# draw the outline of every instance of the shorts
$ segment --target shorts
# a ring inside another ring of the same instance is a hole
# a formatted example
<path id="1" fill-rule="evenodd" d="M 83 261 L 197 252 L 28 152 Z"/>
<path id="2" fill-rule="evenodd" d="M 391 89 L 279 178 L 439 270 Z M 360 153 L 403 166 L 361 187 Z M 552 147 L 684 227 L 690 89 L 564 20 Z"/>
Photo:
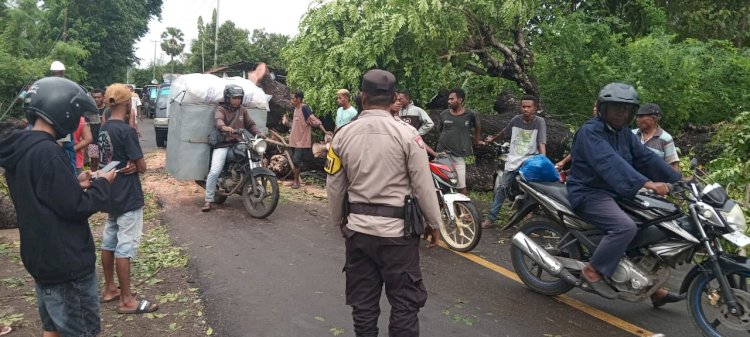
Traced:
<path id="1" fill-rule="evenodd" d="M 87 148 L 87 153 L 90 159 L 91 158 L 99 158 L 99 148 L 98 144 L 89 144 Z"/>
<path id="2" fill-rule="evenodd" d="M 457 173 L 458 183 L 456 187 L 457 189 L 466 188 L 466 166 L 464 157 L 460 157 L 451 155 L 449 155 L 450 160 L 453 161 L 455 168 Z"/>
<path id="3" fill-rule="evenodd" d="M 95 336 L 101 332 L 99 310 L 98 285 L 96 273 L 91 273 L 74 281 L 51 285 L 45 285 L 35 284 L 35 288 L 38 311 L 41 319 L 43 330 L 49 332 L 57 331 L 62 336 Z"/>
<path id="4" fill-rule="evenodd" d="M 101 250 L 114 251 L 115 258 L 134 258 L 141 238 L 143 225 L 143 207 L 135 210 L 127 212 L 119 216 L 108 215 L 103 234 L 101 245 Z"/>
<path id="5" fill-rule="evenodd" d="M 312 151 L 312 148 L 297 148 L 289 147 L 292 157 L 292 161 L 295 167 L 300 167 L 305 164 L 311 162 L 314 158 Z"/>

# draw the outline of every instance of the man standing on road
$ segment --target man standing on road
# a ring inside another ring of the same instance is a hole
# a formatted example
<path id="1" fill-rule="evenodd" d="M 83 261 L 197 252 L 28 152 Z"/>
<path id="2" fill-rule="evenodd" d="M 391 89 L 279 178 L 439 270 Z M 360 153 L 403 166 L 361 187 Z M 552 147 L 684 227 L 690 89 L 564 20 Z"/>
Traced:
<path id="1" fill-rule="evenodd" d="M 519 169 L 526 160 L 532 156 L 538 154 L 546 155 L 546 125 L 544 119 L 535 115 L 538 108 L 538 98 L 532 95 L 524 95 L 521 100 L 521 114 L 515 116 L 509 121 L 508 125 L 495 136 L 488 136 L 486 141 L 491 142 L 511 132 L 510 149 L 501 179 L 495 190 L 493 203 L 486 219 L 482 224 L 482 228 L 489 228 L 493 226 L 504 201 Z"/>
<path id="2" fill-rule="evenodd" d="M 652 103 L 641 105 L 636 115 L 636 121 L 638 128 L 631 130 L 644 145 L 666 161 L 674 170 L 679 172 L 679 159 L 672 136 L 661 128 L 659 124 L 661 117 L 661 110 L 659 105 Z"/>
<path id="3" fill-rule="evenodd" d="M 131 91 L 123 84 L 116 83 L 109 86 L 105 93 L 105 99 L 111 107 L 111 118 L 101 127 L 99 141 L 102 165 L 118 160 L 119 176 L 112 189 L 111 195 L 113 206 L 108 213 L 101 244 L 101 260 L 105 283 L 102 293 L 102 302 L 109 302 L 119 300 L 118 313 L 127 314 L 138 314 L 152 312 L 158 309 L 157 305 L 147 300 L 137 301 L 131 290 L 131 281 L 130 274 L 131 260 L 135 255 L 142 235 L 144 198 L 139 175 L 145 172 L 147 168 L 135 129 L 129 126 L 126 119 L 131 106 Z M 114 281 L 115 268 L 119 284 L 119 290 Z"/>
<path id="4" fill-rule="evenodd" d="M 398 99 L 401 104 L 401 108 L 399 116 L 402 120 L 408 123 L 418 130 L 420 136 L 423 136 L 433 128 L 434 124 L 432 120 L 424 110 L 414 105 L 409 90 L 401 90 L 398 94 Z"/>
<path id="5" fill-rule="evenodd" d="M 357 114 L 357 110 L 351 105 L 350 100 L 350 92 L 345 89 L 340 89 L 337 93 L 337 103 L 339 106 L 336 113 L 335 118 L 335 123 L 337 129 L 349 123 Z"/>
<path id="6" fill-rule="evenodd" d="M 473 128 L 474 138 L 473 143 L 476 145 L 485 145 L 481 138 L 481 131 L 479 118 L 477 113 L 470 109 L 465 109 L 463 105 L 465 98 L 465 93 L 463 89 L 459 88 L 455 88 L 450 91 L 448 100 L 449 108 L 440 113 L 440 135 L 437 147 L 437 152 L 446 152 L 455 164 L 458 177 L 458 183 L 457 188 L 460 193 L 467 194 L 466 177 L 466 169 L 465 158 L 473 155 L 471 132 Z"/>
<path id="7" fill-rule="evenodd" d="M 48 77 L 33 83 L 24 99 L 24 109 L 29 122 L 34 125 L 31 130 L 15 131 L 0 141 L 0 167 L 4 168 L 12 201 L 16 207 L 19 226 L 21 258 L 26 269 L 35 281 L 36 302 L 42 325 L 44 337 L 75 336 L 96 336 L 100 331 L 99 301 L 97 294 L 96 259 L 94 242 L 87 218 L 97 211 L 104 211 L 109 208 L 110 184 L 115 178 L 115 172 L 100 173 L 94 181 L 89 170 L 75 178 L 68 156 L 55 140 L 62 135 L 73 133 L 84 111 L 96 109 L 93 101 L 78 84 L 64 78 Z"/>
<path id="8" fill-rule="evenodd" d="M 387 110 L 397 98 L 395 92 L 395 77 L 389 72 L 377 69 L 368 71 L 363 77 L 361 87 L 363 110 L 357 119 L 339 130 L 332 141 L 326 168 L 328 174 L 326 187 L 333 224 L 339 225 L 345 238 L 346 252 L 345 274 L 346 278 L 346 303 L 352 307 L 355 334 L 359 337 L 378 336 L 379 303 L 383 286 L 392 307 L 389 328 L 389 337 L 419 337 L 418 311 L 426 304 L 427 296 L 419 264 L 419 236 L 405 234 L 405 198 L 410 195 L 417 200 L 427 222 L 432 225 L 430 247 L 434 247 L 439 239 L 440 212 L 431 177 L 423 141 L 416 130 L 404 122 L 395 119 Z"/>
<path id="9" fill-rule="evenodd" d="M 326 131 L 320 120 L 314 116 L 311 108 L 304 103 L 304 93 L 300 90 L 292 94 L 291 101 L 295 108 L 289 138 L 289 147 L 292 153 L 292 160 L 294 165 L 293 176 L 293 181 L 290 186 L 294 189 L 300 188 L 301 184 L 300 176 L 301 170 L 301 166 L 308 163 L 313 160 L 312 145 L 312 128 L 319 128 L 324 134 L 329 135 L 330 133 Z M 286 125 L 286 116 L 281 122 Z"/>
<path id="10" fill-rule="evenodd" d="M 104 93 L 102 89 L 97 88 L 92 91 L 91 95 L 96 103 L 97 111 L 93 111 L 85 114 L 88 118 L 91 131 L 93 138 L 93 142 L 88 147 L 88 154 L 90 161 L 90 169 L 94 171 L 98 170 L 99 162 L 99 156 L 98 137 L 102 121 L 102 117 L 106 106 L 103 99 Z"/>

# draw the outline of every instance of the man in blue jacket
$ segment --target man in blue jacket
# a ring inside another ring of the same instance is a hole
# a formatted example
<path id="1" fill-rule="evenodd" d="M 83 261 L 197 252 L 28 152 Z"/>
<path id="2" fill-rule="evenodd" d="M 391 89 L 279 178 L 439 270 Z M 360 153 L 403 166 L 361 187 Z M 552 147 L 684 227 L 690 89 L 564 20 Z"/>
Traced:
<path id="1" fill-rule="evenodd" d="M 670 192 L 666 182 L 678 182 L 681 178 L 680 173 L 673 170 L 666 162 L 643 145 L 628 128 L 639 106 L 638 94 L 632 86 L 621 83 L 610 83 L 600 90 L 598 98 L 597 116 L 583 125 L 574 138 L 571 151 L 572 164 L 567 184 L 569 202 L 577 215 L 598 227 L 606 233 L 597 247 L 590 261 L 582 271 L 582 276 L 592 289 L 604 297 L 612 299 L 617 297 L 616 291 L 603 281 L 603 277 L 611 277 L 624 253 L 637 232 L 637 227 L 633 220 L 617 205 L 614 198 L 634 198 L 640 188 L 652 189 L 657 195 L 665 195 Z M 661 289 L 651 296 L 654 307 L 679 300 L 678 296 Z"/>

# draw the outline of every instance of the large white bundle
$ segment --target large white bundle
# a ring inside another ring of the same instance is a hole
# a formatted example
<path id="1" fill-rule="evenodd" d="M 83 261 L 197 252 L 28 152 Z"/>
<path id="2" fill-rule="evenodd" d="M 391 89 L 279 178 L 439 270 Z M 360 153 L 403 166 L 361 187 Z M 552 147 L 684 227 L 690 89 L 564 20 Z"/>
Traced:
<path id="1" fill-rule="evenodd" d="M 252 82 L 246 79 L 239 77 L 231 77 L 229 78 L 224 78 L 227 84 L 236 84 L 243 88 L 245 95 L 242 103 L 249 108 L 269 110 L 269 99 L 263 90 Z"/>
<path id="2" fill-rule="evenodd" d="M 270 97 L 266 95 L 264 91 L 249 80 L 240 77 L 222 78 L 209 74 L 194 74 L 189 74 L 178 77 L 172 84 L 170 91 L 171 98 L 177 98 L 178 102 L 190 104 L 216 104 L 223 101 L 223 91 L 227 84 L 236 84 L 243 88 L 245 95 L 243 99 L 243 105 L 249 108 L 260 109 L 268 111 Z"/>

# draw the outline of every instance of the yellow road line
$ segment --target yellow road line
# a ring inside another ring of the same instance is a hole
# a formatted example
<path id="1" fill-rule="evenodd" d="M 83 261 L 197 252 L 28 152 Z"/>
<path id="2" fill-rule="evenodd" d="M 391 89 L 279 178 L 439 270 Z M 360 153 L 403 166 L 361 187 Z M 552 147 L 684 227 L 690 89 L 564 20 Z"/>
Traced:
<path id="1" fill-rule="evenodd" d="M 647 337 L 656 335 L 654 333 L 600 310 L 566 295 L 559 295 L 554 297 L 558 301 L 581 311 L 591 316 L 623 330 L 637 336 Z M 506 277 L 518 283 L 522 283 L 521 279 L 512 271 L 502 267 L 478 256 L 473 254 L 454 251 L 449 248 L 441 240 L 440 246 L 456 254 Z"/>

